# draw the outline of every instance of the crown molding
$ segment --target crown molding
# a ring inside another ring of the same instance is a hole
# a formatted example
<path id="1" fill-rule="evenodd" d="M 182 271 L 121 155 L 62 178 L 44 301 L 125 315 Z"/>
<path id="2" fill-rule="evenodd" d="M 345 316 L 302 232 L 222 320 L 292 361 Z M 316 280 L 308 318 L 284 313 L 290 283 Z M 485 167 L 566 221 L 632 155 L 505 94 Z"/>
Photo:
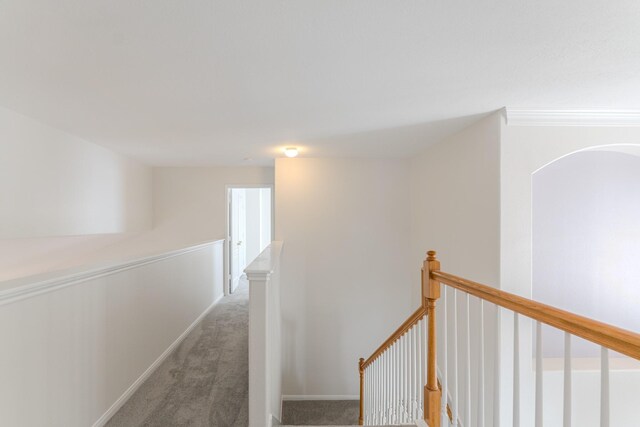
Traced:
<path id="1" fill-rule="evenodd" d="M 617 127 L 640 126 L 640 110 L 626 110 L 622 111 L 606 110 L 540 110 L 509 108 L 505 108 L 506 122 L 507 126 L 613 126 Z"/>

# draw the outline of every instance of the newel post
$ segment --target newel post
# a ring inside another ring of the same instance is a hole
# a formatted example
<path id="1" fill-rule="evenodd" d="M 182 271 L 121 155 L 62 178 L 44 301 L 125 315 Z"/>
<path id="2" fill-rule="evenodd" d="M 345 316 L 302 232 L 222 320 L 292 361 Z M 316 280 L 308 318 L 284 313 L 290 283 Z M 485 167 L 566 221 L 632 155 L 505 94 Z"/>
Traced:
<path id="1" fill-rule="evenodd" d="M 427 359 L 427 383 L 424 394 L 424 414 L 425 420 L 430 427 L 441 427 L 441 391 L 438 386 L 437 371 L 437 360 L 436 353 L 437 349 L 436 330 L 436 302 L 440 295 L 440 283 L 432 277 L 431 272 L 440 270 L 440 262 L 437 260 L 435 251 L 429 251 L 423 266 L 422 281 L 422 287 L 423 303 L 426 307 L 427 311 L 428 328 Z"/>
<path id="2" fill-rule="evenodd" d="M 359 358 L 359 365 L 360 387 L 360 391 L 359 414 L 359 425 L 364 425 L 364 362 L 365 362 L 363 358 Z"/>

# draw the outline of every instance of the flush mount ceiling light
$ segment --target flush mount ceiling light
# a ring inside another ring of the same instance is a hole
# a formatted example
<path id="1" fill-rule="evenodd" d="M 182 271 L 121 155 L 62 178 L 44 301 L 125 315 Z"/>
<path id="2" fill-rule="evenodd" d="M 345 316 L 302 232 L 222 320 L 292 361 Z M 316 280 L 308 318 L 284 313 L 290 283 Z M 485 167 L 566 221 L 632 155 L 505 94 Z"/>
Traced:
<path id="1" fill-rule="evenodd" d="M 296 157 L 298 154 L 298 149 L 295 147 L 288 147 L 284 149 L 284 151 L 285 155 L 290 158 Z"/>

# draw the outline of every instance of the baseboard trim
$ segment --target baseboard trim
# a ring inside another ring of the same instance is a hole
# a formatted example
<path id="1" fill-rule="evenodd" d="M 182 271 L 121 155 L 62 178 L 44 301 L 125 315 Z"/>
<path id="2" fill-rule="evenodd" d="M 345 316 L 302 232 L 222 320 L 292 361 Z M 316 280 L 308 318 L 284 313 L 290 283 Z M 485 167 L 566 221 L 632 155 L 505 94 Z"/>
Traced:
<path id="1" fill-rule="evenodd" d="M 221 301 L 224 295 L 218 298 L 202 313 L 198 317 L 144 372 L 111 406 L 91 427 L 103 427 L 138 389 L 153 373 L 162 363 L 176 348 L 213 308 L 216 305 Z"/>
<path id="2" fill-rule="evenodd" d="M 359 400 L 359 395 L 283 395 L 282 398 L 283 401 L 289 400 L 292 401 L 315 400 Z"/>

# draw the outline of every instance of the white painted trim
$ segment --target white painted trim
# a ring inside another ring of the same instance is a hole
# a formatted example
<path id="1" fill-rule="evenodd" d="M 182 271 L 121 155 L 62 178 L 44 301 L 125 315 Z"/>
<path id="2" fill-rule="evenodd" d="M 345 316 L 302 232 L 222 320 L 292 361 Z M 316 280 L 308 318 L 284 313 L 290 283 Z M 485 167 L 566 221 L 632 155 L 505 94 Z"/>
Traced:
<path id="1" fill-rule="evenodd" d="M 631 127 L 640 126 L 640 111 L 636 110 L 622 110 L 618 111 L 606 110 L 543 110 L 510 108 L 505 108 L 506 116 L 506 122 L 508 126 L 615 126 L 622 127 L 629 126 Z"/>
<path id="2" fill-rule="evenodd" d="M 178 346 L 193 330 L 202 320 L 224 297 L 224 294 L 217 299 L 177 338 L 145 371 L 112 405 L 91 427 L 100 427 L 104 426 L 137 390 Z"/>
<path id="3" fill-rule="evenodd" d="M 127 270 L 179 256 L 202 249 L 224 241 L 225 240 L 216 240 L 172 251 L 123 262 L 113 263 L 90 269 L 78 271 L 76 268 L 71 274 L 67 271 L 58 276 L 51 277 L 51 274 L 27 277 L 8 281 L 1 284 L 7 289 L 0 291 L 0 306 L 60 289 L 69 286 L 81 283 L 89 280 L 114 274 Z M 48 277 L 43 279 L 44 276 Z"/>
<path id="4" fill-rule="evenodd" d="M 265 280 L 269 279 L 270 275 L 273 274 L 279 262 L 283 245 L 283 241 L 272 241 L 272 243 L 259 254 L 252 263 L 247 266 L 244 271 L 246 274 L 249 281 L 254 280 Z"/>
<path id="5" fill-rule="evenodd" d="M 359 400 L 359 395 L 283 395 L 282 398 L 283 401 L 296 401 L 319 400 Z"/>
<path id="6" fill-rule="evenodd" d="M 223 290 L 226 296 L 231 293 L 229 288 L 231 287 L 230 276 L 230 256 L 229 245 L 231 229 L 230 228 L 230 191 L 233 189 L 242 189 L 269 188 L 271 191 L 271 240 L 275 241 L 275 184 L 226 184 L 225 189 L 226 203 L 225 207 L 226 211 L 226 233 L 225 240 L 228 242 L 223 246 L 224 278 L 224 283 Z"/>
<path id="7" fill-rule="evenodd" d="M 416 421 L 416 426 L 419 427 L 428 427 L 428 425 L 425 420 L 419 419 L 417 420 Z"/>

